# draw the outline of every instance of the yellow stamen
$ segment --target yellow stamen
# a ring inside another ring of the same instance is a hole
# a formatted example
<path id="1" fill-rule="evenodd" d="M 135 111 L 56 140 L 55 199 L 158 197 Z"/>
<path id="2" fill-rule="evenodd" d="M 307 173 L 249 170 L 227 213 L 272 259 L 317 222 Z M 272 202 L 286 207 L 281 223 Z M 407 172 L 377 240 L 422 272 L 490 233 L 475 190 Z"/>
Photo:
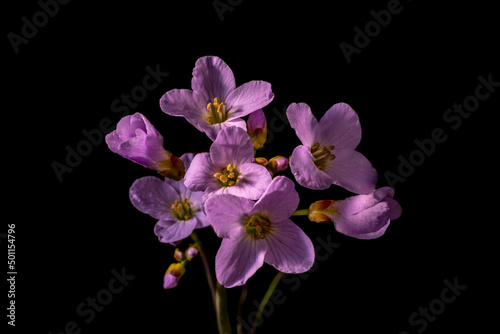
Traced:
<path id="1" fill-rule="evenodd" d="M 223 174 L 219 173 L 215 173 L 213 176 L 217 178 L 218 178 Z"/>
<path id="2" fill-rule="evenodd" d="M 223 175 L 222 174 L 219 178 L 220 181 L 224 183 L 228 182 L 228 180 L 227 176 Z"/>
<path id="3" fill-rule="evenodd" d="M 232 171 L 235 169 L 233 165 L 232 164 L 228 164 L 226 168 L 227 170 L 231 172 Z"/>
<path id="4" fill-rule="evenodd" d="M 233 186 L 235 183 L 235 181 L 232 181 L 232 180 L 228 182 L 228 186 Z"/>

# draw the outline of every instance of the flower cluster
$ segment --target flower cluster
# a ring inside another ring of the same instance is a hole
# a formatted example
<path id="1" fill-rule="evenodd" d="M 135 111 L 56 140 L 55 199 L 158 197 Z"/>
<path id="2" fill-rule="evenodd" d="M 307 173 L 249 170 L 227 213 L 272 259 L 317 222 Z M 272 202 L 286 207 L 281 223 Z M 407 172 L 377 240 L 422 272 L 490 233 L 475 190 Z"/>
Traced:
<path id="1" fill-rule="evenodd" d="M 197 59 L 194 69 L 190 89 L 174 89 L 167 92 L 160 98 L 160 108 L 167 115 L 182 117 L 213 141 L 207 151 L 198 154 L 186 153 L 179 158 L 163 148 L 163 138 L 145 117 L 138 113 L 125 117 L 118 123 L 115 131 L 107 135 L 106 142 L 112 151 L 134 162 L 158 172 L 163 178 L 148 176 L 135 180 L 130 189 L 130 200 L 138 210 L 158 220 L 153 230 L 161 242 L 178 245 L 189 236 L 194 241 L 184 253 L 177 248 L 174 255 L 178 262 L 170 265 L 165 276 L 164 288 L 175 287 L 191 258 L 198 253 L 205 256 L 195 229 L 210 227 L 222 241 L 215 259 L 215 274 L 218 283 L 226 288 L 242 285 L 266 262 L 283 273 L 302 273 L 308 271 L 314 263 L 314 246 L 310 239 L 290 218 L 306 214 L 311 222 L 332 222 L 337 232 L 359 239 L 373 239 L 383 235 L 391 221 L 397 219 L 401 213 L 401 207 L 394 199 L 394 190 L 385 186 L 376 190 L 377 172 L 367 158 L 356 150 L 361 138 L 361 129 L 358 114 L 346 103 L 336 103 L 317 121 L 307 103 L 293 103 L 286 109 L 286 115 L 301 144 L 286 155 L 269 158 L 255 157 L 257 150 L 263 147 L 267 136 L 267 125 L 264 108 L 274 99 L 270 84 L 264 81 L 251 81 L 237 87 L 232 70 L 223 60 L 212 55 Z M 336 184 L 354 195 L 345 199 L 315 201 L 306 209 L 297 210 L 300 198 L 292 178 L 279 174 L 289 170 L 300 186 L 316 190 L 325 190 Z"/>

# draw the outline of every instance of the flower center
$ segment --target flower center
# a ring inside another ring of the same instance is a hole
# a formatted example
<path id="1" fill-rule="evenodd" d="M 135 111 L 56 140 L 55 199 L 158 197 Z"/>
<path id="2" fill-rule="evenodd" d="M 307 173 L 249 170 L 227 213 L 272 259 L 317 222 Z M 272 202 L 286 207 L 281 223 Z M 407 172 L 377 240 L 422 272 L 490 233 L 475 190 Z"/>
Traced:
<path id="1" fill-rule="evenodd" d="M 175 200 L 174 204 L 171 205 L 172 212 L 175 218 L 179 220 L 188 220 L 192 218 L 193 216 L 192 207 L 190 207 L 194 204 L 191 202 L 186 198 L 185 197 L 182 201 L 176 200 Z"/>
<path id="2" fill-rule="evenodd" d="M 218 181 L 221 186 L 228 187 L 232 186 L 236 184 L 239 173 L 236 169 L 232 164 L 228 164 L 227 167 L 226 167 L 219 172 L 214 174 L 214 177 L 218 179 Z"/>
<path id="3" fill-rule="evenodd" d="M 259 215 L 252 215 L 248 220 L 246 224 L 246 231 L 247 235 L 256 239 L 264 239 L 268 233 L 271 233 L 272 229 L 271 222 L 266 218 Z"/>
<path id="4" fill-rule="evenodd" d="M 311 153 L 315 159 L 314 162 L 318 169 L 323 171 L 325 168 L 328 161 L 332 161 L 335 159 L 335 155 L 330 151 L 333 151 L 335 147 L 332 145 L 325 147 L 320 147 L 321 145 L 317 141 L 311 148 Z"/>
<path id="5" fill-rule="evenodd" d="M 207 117 L 206 118 L 208 123 L 211 125 L 224 122 L 226 120 L 228 116 L 229 110 L 226 110 L 227 103 L 221 102 L 216 96 L 213 103 L 208 103 L 207 108 L 209 112 Z"/>

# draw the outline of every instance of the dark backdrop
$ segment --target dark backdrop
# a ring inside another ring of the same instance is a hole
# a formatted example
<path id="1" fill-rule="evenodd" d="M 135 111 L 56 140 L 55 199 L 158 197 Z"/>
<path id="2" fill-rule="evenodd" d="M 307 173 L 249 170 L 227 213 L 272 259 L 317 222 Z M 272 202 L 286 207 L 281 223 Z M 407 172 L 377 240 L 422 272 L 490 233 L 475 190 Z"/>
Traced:
<path id="1" fill-rule="evenodd" d="M 52 16 L 40 14 L 42 2 L 28 0 L 4 10 L 4 51 L 7 76 L 4 112 L 8 120 L 3 122 L 5 192 L 3 233 L 7 233 L 7 224 L 15 223 L 16 249 L 16 331 L 42 333 L 78 332 L 85 333 L 216 333 L 214 315 L 200 259 L 195 259 L 175 290 L 162 289 L 163 274 L 172 260 L 173 246 L 159 243 L 152 230 L 156 220 L 137 211 L 128 201 L 128 189 L 135 179 L 155 173 L 109 152 L 97 129 L 116 123 L 124 113 L 142 112 L 165 137 L 165 147 L 176 154 L 207 149 L 211 142 L 183 119 L 162 114 L 157 101 L 172 88 L 190 88 L 191 72 L 198 57 L 217 54 L 232 68 L 238 85 L 254 79 L 271 82 L 276 99 L 263 110 L 275 126 L 274 137 L 259 154 L 269 158 L 277 154 L 288 156 L 299 142 L 284 120 L 284 111 L 291 102 L 308 102 L 317 118 L 336 102 L 348 102 L 360 116 L 364 134 L 358 150 L 367 156 L 379 173 L 378 187 L 392 183 L 404 212 L 379 240 L 363 241 L 337 234 L 332 225 L 315 225 L 302 216 L 294 220 L 309 235 L 318 248 L 327 243 L 329 252 L 308 275 L 290 276 L 278 286 L 283 295 L 267 309 L 259 333 L 295 333 L 304 330 L 313 333 L 454 333 L 467 327 L 480 334 L 493 323 L 496 283 L 494 279 L 494 233 L 497 192 L 496 134 L 500 73 L 498 65 L 498 26 L 492 5 L 452 3 L 439 6 L 430 1 L 313 2 L 228 1 L 98 2 L 73 1 L 46 8 Z M 148 67 L 169 73 L 135 106 L 117 111 L 112 102 L 142 85 Z M 249 293 L 242 318 L 248 319 L 276 271 L 266 264 L 248 281 Z M 302 209 L 317 199 L 337 199 L 350 194 L 335 187 L 317 192 L 298 186 Z M 86 155 L 58 178 L 53 162 L 64 164 L 69 151 L 79 147 Z M 199 231 L 209 256 L 214 257 L 220 242 L 210 229 Z M 446 139 L 424 154 L 414 141 L 430 143 L 434 129 L 441 129 Z M 122 291 L 110 295 L 105 291 L 116 273 L 127 275 Z M 230 313 L 234 316 L 241 288 L 229 290 Z M 92 313 L 87 303 L 97 296 L 112 299 Z M 461 115 L 447 110 L 465 102 L 472 111 Z M 85 147 L 86 133 L 94 133 L 95 144 Z M 480 89 L 480 77 L 494 82 Z M 357 31 L 369 28 L 369 41 Z M 412 157 L 416 167 L 401 166 Z M 454 295 L 447 285 L 461 285 Z M 2 252 L 7 255 L 6 238 L 2 239 Z M 4 289 L 4 311 L 10 301 Z M 386 27 L 374 24 L 377 15 Z M 422 308 L 435 310 L 426 317 Z M 388 21 L 387 7 L 394 12 Z M 353 52 L 343 53 L 341 44 Z M 400 177 L 395 183 L 387 175 Z M 40 27 L 30 28 L 34 19 Z"/>

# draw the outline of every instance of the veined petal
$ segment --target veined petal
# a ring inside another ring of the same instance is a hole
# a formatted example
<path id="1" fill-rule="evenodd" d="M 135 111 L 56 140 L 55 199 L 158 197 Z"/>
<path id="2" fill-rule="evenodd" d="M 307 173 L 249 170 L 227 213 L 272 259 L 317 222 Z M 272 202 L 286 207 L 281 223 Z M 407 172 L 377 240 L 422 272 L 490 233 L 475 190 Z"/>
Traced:
<path id="1" fill-rule="evenodd" d="M 315 136 L 316 131 L 317 133 L 318 122 L 312 113 L 311 109 L 307 104 L 303 103 L 292 103 L 287 109 L 286 114 L 291 126 L 295 131 L 297 136 L 301 141 L 304 146 L 310 147 L 314 144 Z"/>
<path id="2" fill-rule="evenodd" d="M 191 90 L 185 89 L 172 89 L 164 94 L 160 99 L 160 108 L 165 113 L 172 116 L 184 117 L 188 119 L 201 121 L 205 119 L 203 111 L 206 109 L 206 104 L 199 100 Z"/>
<path id="3" fill-rule="evenodd" d="M 235 185 L 226 188 L 228 194 L 234 195 L 254 200 L 258 199 L 270 184 L 272 179 L 267 169 L 260 165 L 253 163 L 246 163 L 238 166 L 239 175 Z"/>
<path id="4" fill-rule="evenodd" d="M 277 176 L 270 183 L 265 191 L 260 198 L 255 204 L 252 214 L 258 212 L 270 217 L 270 221 L 280 221 L 288 219 L 297 208 L 300 200 L 293 181 L 284 176 Z"/>
<path id="5" fill-rule="evenodd" d="M 234 75 L 229 66 L 221 59 L 215 56 L 206 56 L 198 59 L 193 70 L 193 77 L 191 83 L 193 91 L 201 97 L 206 104 L 213 101 L 214 98 L 218 98 L 224 102 L 229 95 L 236 87 Z"/>
<path id="6" fill-rule="evenodd" d="M 338 215 L 334 220 L 334 224 L 337 231 L 346 235 L 362 239 L 373 239 L 383 234 L 387 228 L 390 222 L 389 214 L 390 208 L 388 202 L 381 202 L 373 206 L 354 215 Z"/>
<path id="7" fill-rule="evenodd" d="M 229 110 L 229 118 L 235 118 L 242 117 L 266 106 L 273 100 L 274 94 L 272 93 L 271 84 L 266 81 L 251 81 L 238 87 L 232 91 L 225 101 L 227 104 Z"/>
<path id="8" fill-rule="evenodd" d="M 265 255 L 267 248 L 267 243 L 247 237 L 245 233 L 241 233 L 233 238 L 223 240 L 216 256 L 215 262 L 216 276 L 219 283 L 228 288 L 245 284 L 248 279 L 263 265 Z"/>
<path id="9" fill-rule="evenodd" d="M 209 153 L 198 153 L 193 159 L 190 167 L 186 172 L 184 179 L 184 185 L 192 191 L 204 191 L 210 185 L 217 182 L 213 175 L 218 171 L 212 162 Z"/>
<path id="10" fill-rule="evenodd" d="M 253 146 L 250 138 L 246 131 L 238 127 L 228 127 L 221 130 L 210 148 L 210 156 L 215 166 L 222 169 L 231 163 L 234 167 L 238 168 L 239 165 L 252 161 L 254 153 Z"/>
<path id="11" fill-rule="evenodd" d="M 227 194 L 215 195 L 207 199 L 205 206 L 205 210 L 210 223 L 218 237 L 223 238 L 231 238 L 245 232 L 245 215 L 252 209 L 254 202 L 248 199 Z"/>
<path id="12" fill-rule="evenodd" d="M 347 103 L 337 103 L 330 108 L 319 121 L 318 132 L 318 138 L 322 146 L 333 145 L 338 149 L 355 149 L 358 145 L 361 139 L 361 128 L 358 115 Z"/>
<path id="13" fill-rule="evenodd" d="M 378 176 L 377 172 L 365 156 L 358 152 L 350 149 L 346 149 L 344 150 L 334 150 L 335 160 L 328 162 L 324 171 L 332 179 L 332 183 L 340 186 L 352 192 L 359 194 L 371 194 L 375 189 Z"/>
<path id="14" fill-rule="evenodd" d="M 336 201 L 334 205 L 336 210 L 343 215 L 352 215 L 356 214 L 373 206 L 377 204 L 382 200 L 388 198 L 392 198 L 394 194 L 394 190 L 389 187 L 383 187 L 376 190 L 372 194 L 352 196 L 340 201 Z"/>
<path id="15" fill-rule="evenodd" d="M 154 228 L 154 232 L 158 237 L 159 241 L 163 243 L 169 243 L 184 239 L 190 235 L 195 228 L 197 224 L 197 219 L 193 217 L 189 220 L 183 221 L 173 219 L 167 220 L 162 220 L 158 221 Z"/>
<path id="16" fill-rule="evenodd" d="M 135 181 L 132 185 L 129 192 L 129 196 L 132 203 L 138 210 L 151 216 L 157 219 L 170 219 L 173 217 L 171 211 L 171 206 L 179 196 L 177 190 L 167 183 L 157 177 L 151 176 L 146 176 Z"/>
<path id="17" fill-rule="evenodd" d="M 310 148 L 303 145 L 295 147 L 289 162 L 291 171 L 298 183 L 303 186 L 311 189 L 320 190 L 329 188 L 332 183 L 332 178 L 323 171 L 319 170 L 312 160 L 313 158 L 310 152 Z"/>
<path id="18" fill-rule="evenodd" d="M 311 268 L 314 262 L 315 256 L 314 247 L 308 236 L 294 223 L 289 218 L 280 222 L 272 222 L 272 233 L 268 235 L 265 239 L 268 245 L 268 249 L 265 256 L 265 262 L 272 265 L 279 271 L 287 273 L 301 273 L 305 272 Z"/>

